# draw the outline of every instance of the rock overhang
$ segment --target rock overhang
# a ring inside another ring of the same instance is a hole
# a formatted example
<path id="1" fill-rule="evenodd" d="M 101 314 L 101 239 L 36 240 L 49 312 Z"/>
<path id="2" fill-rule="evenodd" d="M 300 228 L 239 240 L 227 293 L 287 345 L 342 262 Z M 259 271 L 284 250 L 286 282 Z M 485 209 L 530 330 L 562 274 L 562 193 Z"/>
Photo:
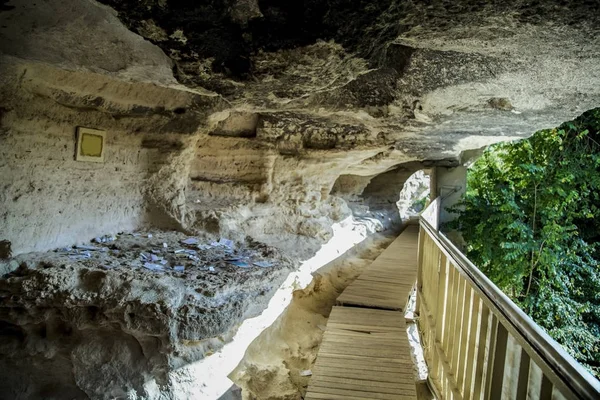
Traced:
<path id="1" fill-rule="evenodd" d="M 3 239 L 9 239 L 14 255 L 68 245 L 100 235 L 147 226 L 233 238 L 242 244 L 248 237 L 277 246 L 296 259 L 309 257 L 332 233 L 330 225 L 354 212 L 388 220 L 405 179 L 418 169 L 463 164 L 487 144 L 529 136 L 539 128 L 554 126 L 600 103 L 600 41 L 597 2 L 457 1 L 453 2 L 322 0 L 297 1 L 253 0 L 197 1 L 151 0 L 141 1 L 23 0 L 0 4 L 0 205 Z M 97 394 L 98 387 L 119 396 L 122 384 L 135 386 L 142 397 L 141 384 L 155 381 L 165 386 L 167 371 L 203 357 L 207 346 L 221 346 L 244 316 L 240 310 L 223 320 L 228 311 L 205 312 L 215 300 L 204 289 L 192 294 L 202 301 L 197 313 L 207 317 L 182 321 L 171 306 L 180 302 L 182 287 L 203 286 L 202 278 L 193 285 L 181 282 L 160 292 L 167 307 L 143 304 L 137 340 L 129 336 L 131 315 L 124 310 L 111 314 L 114 297 L 123 296 L 129 273 L 78 268 L 33 269 L 10 282 L 32 286 L 29 299 L 15 302 L 4 320 L 10 340 L 28 335 L 38 341 L 39 331 L 84 326 L 91 340 L 79 349 L 96 354 L 109 347 L 122 356 L 113 372 L 98 376 L 98 366 L 111 361 L 96 357 L 86 364 L 79 350 L 65 346 L 65 357 L 48 360 L 64 382 L 60 389 L 73 388 L 73 397 Z M 108 147 L 105 164 L 78 164 L 73 158 L 73 137 L 77 125 L 107 130 Z M 48 280 L 57 275 L 63 283 L 48 301 L 60 304 L 51 315 L 38 313 L 30 319 L 18 312 L 37 300 L 45 311 L 50 305 L 39 294 L 58 282 Z M 252 294 L 229 305 L 257 313 L 267 300 L 269 289 L 260 290 L 265 299 L 256 305 Z M 100 301 L 91 295 L 97 282 L 109 282 L 110 289 Z M 165 315 L 187 324 L 174 336 Z M 151 324 L 162 326 L 160 344 Z M 134 360 L 139 369 L 119 368 Z M 45 376 L 42 366 L 32 376 Z M 77 297 L 67 299 L 75 285 Z M 107 335 L 106 320 L 114 329 Z M 28 361 L 17 352 L 14 359 Z"/>

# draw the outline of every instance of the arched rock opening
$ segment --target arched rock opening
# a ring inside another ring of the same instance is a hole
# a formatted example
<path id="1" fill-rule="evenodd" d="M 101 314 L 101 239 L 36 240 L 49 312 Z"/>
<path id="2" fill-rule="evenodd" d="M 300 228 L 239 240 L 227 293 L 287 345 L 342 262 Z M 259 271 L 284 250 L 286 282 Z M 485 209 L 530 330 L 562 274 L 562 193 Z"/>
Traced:
<path id="1" fill-rule="evenodd" d="M 432 163 L 408 162 L 399 165 L 379 174 L 370 176 L 350 175 L 340 175 L 333 186 L 331 194 L 339 197 L 345 200 L 352 211 L 354 216 L 358 218 L 372 218 L 379 221 L 382 229 L 397 227 L 403 222 L 404 217 L 400 211 L 400 200 L 403 205 L 403 210 L 408 209 L 413 204 L 410 190 L 417 191 L 420 196 L 425 188 L 419 187 L 428 184 L 428 176 L 425 180 L 425 174 L 419 177 L 419 182 L 408 182 L 412 185 L 410 189 L 405 187 L 406 182 L 418 171 L 424 171 Z M 439 164 L 444 165 L 448 163 L 440 160 Z"/>

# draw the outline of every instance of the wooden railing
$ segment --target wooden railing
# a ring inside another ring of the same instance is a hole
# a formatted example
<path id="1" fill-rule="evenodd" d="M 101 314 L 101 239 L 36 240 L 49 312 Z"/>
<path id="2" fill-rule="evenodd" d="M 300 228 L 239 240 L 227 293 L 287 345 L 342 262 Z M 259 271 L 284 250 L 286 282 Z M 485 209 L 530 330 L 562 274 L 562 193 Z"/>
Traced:
<path id="1" fill-rule="evenodd" d="M 419 266 L 417 286 L 417 310 L 419 314 L 419 326 L 425 359 L 428 365 L 430 382 L 439 399 L 590 399 L 600 399 L 600 382 L 570 356 L 469 261 L 433 224 L 437 224 L 436 211 L 429 209 L 424 212 L 420 221 L 419 252 Z M 439 208 L 440 204 L 438 199 L 430 206 Z"/>

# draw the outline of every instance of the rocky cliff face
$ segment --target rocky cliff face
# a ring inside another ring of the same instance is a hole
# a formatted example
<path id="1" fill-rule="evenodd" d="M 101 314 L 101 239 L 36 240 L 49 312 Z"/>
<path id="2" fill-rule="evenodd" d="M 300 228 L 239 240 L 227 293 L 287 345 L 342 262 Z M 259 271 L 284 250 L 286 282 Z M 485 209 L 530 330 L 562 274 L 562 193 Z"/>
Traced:
<path id="1" fill-rule="evenodd" d="M 0 239 L 8 242 L 13 256 L 83 242 L 96 236 L 149 226 L 211 237 L 225 236 L 241 243 L 250 238 L 275 246 L 294 258 L 306 258 L 331 236 L 331 223 L 353 213 L 394 223 L 394 206 L 405 180 L 416 170 L 436 165 L 457 166 L 473 151 L 494 142 L 527 136 L 540 127 L 556 126 L 600 102 L 600 40 L 597 2 L 457 1 L 453 2 L 316 0 L 306 1 L 246 0 L 204 1 L 20 0 L 0 3 Z M 74 161 L 74 132 L 78 125 L 107 131 L 105 163 L 84 163 Z M 3 302 L 3 335 L 26 341 L 28 333 L 18 333 L 11 327 L 26 323 L 13 309 L 29 306 Z M 36 317 L 36 325 L 75 324 L 76 316 L 60 312 L 60 317 Z M 97 395 L 80 386 L 84 397 Z M 173 348 L 180 339 L 170 336 Z M 85 307 L 107 307 L 89 303 Z"/>
<path id="2" fill-rule="evenodd" d="M 2 14 L 2 152 L 18 157 L 2 157 L 5 182 L 3 219 L 15 253 L 46 249 L 125 226 L 132 227 L 156 220 L 190 230 L 197 228 L 230 234 L 237 232 L 271 235 L 256 219 L 272 218 L 272 233 L 313 233 L 331 223 L 322 217 L 343 215 L 348 210 L 329 194 L 345 180 L 368 182 L 374 177 L 398 168 L 416 168 L 418 163 L 457 165 L 464 150 L 476 149 L 496 141 L 522 137 L 543 126 L 549 126 L 596 105 L 599 95 L 598 38 L 593 3 L 524 5 L 520 2 L 461 2 L 455 3 L 326 1 L 288 2 L 243 0 L 219 2 L 105 1 L 112 9 L 92 1 L 23 1 L 5 4 Z M 77 125 L 108 130 L 107 161 L 100 166 L 73 162 L 72 134 Z M 60 200 L 62 209 L 42 215 L 28 214 L 52 206 L 39 204 Z M 87 206 L 80 203 L 84 192 L 95 193 Z M 71 202 L 82 208 L 58 216 Z M 96 199 L 105 205 L 101 217 L 97 211 Z M 37 222 L 23 231 L 25 219 Z"/>

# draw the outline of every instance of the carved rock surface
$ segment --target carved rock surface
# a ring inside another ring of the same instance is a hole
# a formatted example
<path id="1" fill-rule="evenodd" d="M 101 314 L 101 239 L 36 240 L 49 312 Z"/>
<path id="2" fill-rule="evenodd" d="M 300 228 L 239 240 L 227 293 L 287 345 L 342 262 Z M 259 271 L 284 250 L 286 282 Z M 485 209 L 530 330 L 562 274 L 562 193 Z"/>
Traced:
<path id="1" fill-rule="evenodd" d="M 14 257 L 36 258 L 27 254 L 85 242 L 97 236 L 148 227 L 231 239 L 241 244 L 251 239 L 272 245 L 295 259 L 307 259 L 332 235 L 331 224 L 351 214 L 377 218 L 386 226 L 399 221 L 395 203 L 405 180 L 417 170 L 434 166 L 457 166 L 490 143 L 521 138 L 574 117 L 600 103 L 600 16 L 597 1 L 459 1 L 257 0 L 194 1 L 188 0 L 22 0 L 0 2 L 0 240 Z M 25 273 L 16 271 L 14 259 L 2 260 L 2 271 L 21 275 L 0 278 L 2 303 L 8 305 L 0 318 L 0 333 L 18 357 L 17 343 L 30 343 L 27 353 L 39 355 L 31 382 L 48 371 L 102 371 L 75 375 L 62 382 L 66 398 L 116 398 L 131 389 L 141 398 L 153 397 L 141 385 L 166 385 L 162 374 L 176 364 L 151 361 L 155 355 L 172 360 L 183 337 L 171 334 L 176 324 L 164 316 L 176 308 L 157 308 L 147 312 L 147 324 L 132 336 L 123 313 L 111 314 L 113 297 L 126 296 L 122 289 L 109 290 L 101 302 L 91 302 L 80 271 L 45 269 L 33 262 Z M 103 129 L 107 135 L 104 164 L 74 161 L 76 127 Z M 228 333 L 248 314 L 220 312 L 215 317 L 219 328 L 208 333 L 209 341 Z M 115 366 L 139 365 L 117 379 L 101 368 L 107 352 L 114 355 Z M 71 329 L 83 341 L 62 342 L 60 351 L 52 350 L 53 335 L 64 336 Z M 42 380 L 21 398 L 50 398 Z M 11 369 L 9 387 L 26 387 L 22 371 Z M 175 286 L 154 303 L 171 302 L 181 293 Z M 112 315 L 105 320 L 81 314 L 86 307 L 96 307 L 95 315 Z M 195 332 L 207 329 L 205 320 L 188 323 Z M 170 331 L 157 340 L 153 324 Z M 250 307 L 250 296 L 240 303 L 241 310 Z M 75 285 L 80 290 L 74 300 L 69 297 Z M 119 281 L 113 270 L 104 279 Z M 149 286 L 167 284 L 156 278 Z"/>

